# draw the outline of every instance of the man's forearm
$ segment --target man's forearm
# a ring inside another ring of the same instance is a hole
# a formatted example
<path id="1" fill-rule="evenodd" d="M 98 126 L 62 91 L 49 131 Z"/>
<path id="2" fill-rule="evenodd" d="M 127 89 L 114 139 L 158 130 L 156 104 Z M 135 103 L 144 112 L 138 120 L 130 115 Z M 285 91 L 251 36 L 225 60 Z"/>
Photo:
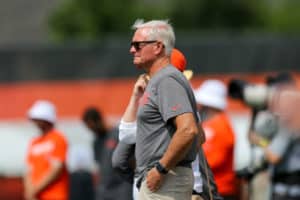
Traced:
<path id="1" fill-rule="evenodd" d="M 197 134 L 197 127 L 195 128 L 194 126 L 190 126 L 183 129 L 177 129 L 177 130 L 174 134 L 168 147 L 167 150 L 163 156 L 160 160 L 160 162 L 166 169 L 170 169 L 176 166 L 176 164 L 182 160 L 185 156 L 191 147 L 194 140 Z"/>
<path id="2" fill-rule="evenodd" d="M 24 190 L 27 191 L 30 187 L 31 186 L 30 175 L 29 173 L 26 173 L 23 178 L 23 180 Z"/>
<path id="3" fill-rule="evenodd" d="M 140 99 L 136 98 L 138 97 L 132 96 L 130 99 L 129 103 L 122 117 L 122 120 L 125 122 L 132 122 L 136 121 L 136 115 L 138 107 L 138 100 Z"/>
<path id="4" fill-rule="evenodd" d="M 63 169 L 63 163 L 56 163 L 54 164 L 53 164 L 51 169 L 50 170 L 36 186 L 37 193 L 41 192 L 42 191 L 53 182 L 55 181 L 62 171 Z"/>

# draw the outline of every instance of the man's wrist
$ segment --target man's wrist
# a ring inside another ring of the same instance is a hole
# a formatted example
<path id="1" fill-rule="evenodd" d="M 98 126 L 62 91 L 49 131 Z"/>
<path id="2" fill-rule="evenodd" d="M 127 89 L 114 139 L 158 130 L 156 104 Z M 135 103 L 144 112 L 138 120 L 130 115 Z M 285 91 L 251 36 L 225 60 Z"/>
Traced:
<path id="1" fill-rule="evenodd" d="M 160 162 L 156 162 L 155 167 L 160 174 L 164 174 L 164 175 L 168 173 L 168 171 Z"/>

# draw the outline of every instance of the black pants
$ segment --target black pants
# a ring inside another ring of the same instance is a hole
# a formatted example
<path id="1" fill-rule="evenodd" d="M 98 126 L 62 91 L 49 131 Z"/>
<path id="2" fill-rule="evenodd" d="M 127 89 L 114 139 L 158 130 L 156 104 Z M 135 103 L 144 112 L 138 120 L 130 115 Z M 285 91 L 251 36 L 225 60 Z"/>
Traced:
<path id="1" fill-rule="evenodd" d="M 237 197 L 236 196 L 228 195 L 222 195 L 223 199 L 226 200 L 237 200 Z"/>

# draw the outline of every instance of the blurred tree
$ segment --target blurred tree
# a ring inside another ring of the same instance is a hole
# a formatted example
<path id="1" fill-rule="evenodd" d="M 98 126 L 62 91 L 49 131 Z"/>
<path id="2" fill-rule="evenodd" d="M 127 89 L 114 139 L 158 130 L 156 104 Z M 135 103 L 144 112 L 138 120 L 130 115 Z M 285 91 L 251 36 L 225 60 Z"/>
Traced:
<path id="1" fill-rule="evenodd" d="M 92 40 L 99 39 L 109 33 L 125 33 L 130 31 L 129 27 L 133 24 L 137 17 L 146 19 L 159 18 L 166 18 L 168 11 L 168 6 L 159 6 L 157 1 L 154 5 L 151 1 L 125 0 L 127 1 L 101 0 L 68 0 L 51 15 L 49 19 L 50 34 L 56 40 L 70 40 L 79 39 Z"/>
<path id="2" fill-rule="evenodd" d="M 269 10 L 269 12 L 265 12 L 266 25 L 266 29 L 271 32 L 290 33 L 299 33 L 300 31 L 300 1 L 298 0 L 275 0 L 272 2 L 269 1 L 269 3 L 266 7 L 265 10 Z"/>
<path id="3" fill-rule="evenodd" d="M 174 8 L 172 14 L 172 19 L 180 29 L 188 29 L 225 30 L 239 30 L 247 29 L 253 27 L 258 27 L 263 25 L 263 21 L 258 14 L 258 7 L 260 1 L 254 0 L 251 1 L 247 0 L 200 0 L 185 0 L 187 1 L 176 0 L 174 4 Z"/>
<path id="4" fill-rule="evenodd" d="M 98 38 L 107 33 L 112 32 L 121 32 L 128 29 L 128 22 L 132 23 L 133 19 L 133 4 L 135 0 L 126 0 L 126 3 L 122 2 L 117 2 L 110 0 L 68 0 L 51 15 L 49 21 L 50 30 L 55 39 L 59 40 L 74 39 L 94 39 Z"/>
<path id="5" fill-rule="evenodd" d="M 51 34 L 54 39 L 59 41 L 79 39 L 82 40 L 97 40 L 111 33 L 129 33 L 129 28 L 136 18 L 151 19 L 170 19 L 176 29 L 188 31 L 195 30 L 201 30 L 216 31 L 220 32 L 225 31 L 232 31 L 239 32 L 251 30 L 254 31 L 285 32 L 300 31 L 300 14 L 298 11 L 300 4 L 299 0 L 200 0 L 166 0 L 162 1 L 156 0 L 128 0 L 124 1 L 118 0 L 67 0 L 49 17 L 49 23 Z"/>

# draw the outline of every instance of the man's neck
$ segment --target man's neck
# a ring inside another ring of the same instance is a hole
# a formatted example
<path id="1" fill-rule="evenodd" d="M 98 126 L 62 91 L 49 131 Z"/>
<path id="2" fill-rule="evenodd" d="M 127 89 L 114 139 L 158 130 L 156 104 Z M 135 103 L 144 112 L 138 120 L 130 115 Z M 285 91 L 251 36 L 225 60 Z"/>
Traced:
<path id="1" fill-rule="evenodd" d="M 168 65 L 170 62 L 169 58 L 167 57 L 162 57 L 158 59 L 152 64 L 153 65 L 149 68 L 149 72 L 148 73 L 151 78 L 153 76 L 164 67 Z"/>
<path id="2" fill-rule="evenodd" d="M 41 130 L 41 135 L 43 136 L 48 134 L 46 133 L 48 133 L 55 127 L 51 126 L 44 126 L 46 127 L 42 127 Z"/>

